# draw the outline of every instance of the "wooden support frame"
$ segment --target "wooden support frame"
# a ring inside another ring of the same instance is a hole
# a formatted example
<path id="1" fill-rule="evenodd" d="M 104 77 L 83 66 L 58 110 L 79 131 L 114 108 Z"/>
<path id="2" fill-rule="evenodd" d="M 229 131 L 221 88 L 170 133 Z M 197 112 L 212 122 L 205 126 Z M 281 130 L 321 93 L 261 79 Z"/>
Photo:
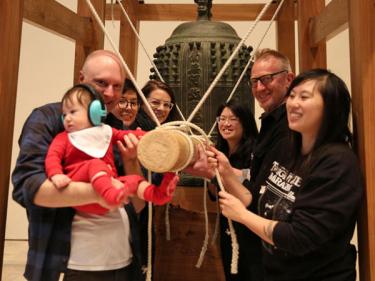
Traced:
<path id="1" fill-rule="evenodd" d="M 373 91 L 375 93 L 375 66 L 374 51 L 375 24 L 372 16 L 375 8 L 368 0 L 332 0 L 329 5 L 324 6 L 323 0 L 312 1 L 308 0 L 287 0 L 286 5 L 296 5 L 297 9 L 292 13 L 288 10 L 282 10 L 277 23 L 279 49 L 292 57 L 294 48 L 281 40 L 292 28 L 290 17 L 298 21 L 299 30 L 300 70 L 319 66 L 326 67 L 326 52 L 325 41 L 334 36 L 349 24 L 350 37 L 353 110 L 357 134 L 358 150 L 365 176 L 366 188 L 366 196 L 362 212 L 359 233 L 361 279 L 366 281 L 375 280 L 375 255 L 374 251 L 375 235 L 375 214 L 368 207 L 375 203 L 374 187 L 375 179 L 372 172 L 375 167 L 374 161 L 375 133 L 373 126 L 375 120 Z M 5 231 L 11 151 L 14 119 L 18 72 L 22 18 L 66 37 L 77 40 L 76 67 L 76 77 L 84 58 L 89 51 L 103 45 L 103 36 L 96 26 L 85 8 L 79 8 L 77 15 L 53 0 L 1 0 L 0 5 L 0 29 L 3 38 L 0 42 L 0 67 L 1 71 L 0 88 L 0 97 L 2 101 L 0 113 L 0 130 L 5 136 L 1 138 L 0 153 L 0 198 L 2 207 L 0 211 L 0 257 L 2 261 Z M 196 5 L 152 5 L 140 4 L 135 0 L 131 0 L 128 6 L 134 24 L 138 29 L 140 20 L 193 20 L 196 16 Z M 254 20 L 262 6 L 250 5 L 223 4 L 213 6 L 214 20 Z M 136 46 L 135 38 L 127 37 L 128 28 L 122 25 L 120 49 L 130 61 L 133 54 L 132 66 L 135 73 L 136 63 L 134 54 L 127 53 L 126 46 Z M 94 0 L 94 5 L 99 9 L 101 17 L 108 19 L 110 14 L 104 0 Z M 265 20 L 269 20 L 275 8 L 266 14 Z M 120 19 L 119 11 L 115 9 L 115 18 Z M 80 6 L 84 0 L 78 0 Z"/>
<path id="2" fill-rule="evenodd" d="M 1 75 L 0 82 L 0 99 L 2 102 L 0 113 L 0 129 L 2 133 L 0 140 L 0 207 L 0 258 L 1 266 L 3 262 L 4 241 L 7 209 L 9 178 L 10 180 L 10 169 L 14 124 L 18 74 L 21 38 L 23 11 L 23 0 L 2 0 L 0 3 L 0 34 L 2 34 L 2 38 L 0 41 L 0 71 Z M 2 265 L 0 269 L 0 281 L 2 275 Z"/>
<path id="3" fill-rule="evenodd" d="M 350 1 L 348 6 L 351 68 L 351 74 L 354 126 L 356 134 L 356 146 L 364 174 L 365 190 L 365 197 L 363 203 L 358 226 L 360 279 L 363 281 L 375 280 L 375 214 L 374 210 L 375 196 L 375 129 L 375 98 L 374 94 L 375 90 L 375 59 L 374 55 L 375 51 L 375 19 L 374 21 L 375 7 L 373 1 L 363 0 L 357 0 L 355 1 Z"/>
<path id="4" fill-rule="evenodd" d="M 194 4 L 140 4 L 138 2 L 133 6 L 139 20 L 142 21 L 191 21 L 197 19 L 197 6 Z M 255 20 L 264 6 L 263 4 L 214 4 L 212 8 L 212 13 L 213 15 L 212 20 L 217 21 L 250 21 Z M 276 9 L 277 4 L 273 4 L 265 14 L 263 20 L 270 20 Z M 119 8 L 116 4 L 114 8 L 113 19 L 115 20 L 119 20 L 121 16 L 120 6 Z M 112 15 L 111 4 L 107 4 L 106 20 L 112 19 Z M 295 18 L 295 14 L 293 14 L 293 18 Z"/>

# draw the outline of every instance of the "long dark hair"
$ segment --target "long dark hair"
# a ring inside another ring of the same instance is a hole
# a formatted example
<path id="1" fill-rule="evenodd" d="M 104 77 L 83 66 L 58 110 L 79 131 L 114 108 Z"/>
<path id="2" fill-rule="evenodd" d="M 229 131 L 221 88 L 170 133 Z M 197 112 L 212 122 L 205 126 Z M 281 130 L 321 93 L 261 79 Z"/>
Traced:
<path id="1" fill-rule="evenodd" d="M 310 154 L 326 144 L 333 143 L 345 143 L 351 146 L 352 144 L 352 134 L 349 129 L 348 124 L 350 111 L 351 101 L 350 95 L 347 87 L 343 80 L 333 73 L 325 69 L 313 69 L 302 73 L 293 80 L 288 90 L 287 97 L 295 87 L 307 81 L 311 80 L 316 81 L 316 89 L 321 95 L 323 99 L 323 116 L 321 126 L 318 132 L 317 138 Z M 296 158 L 298 154 L 300 154 L 302 143 L 302 137 L 300 133 L 291 130 L 290 136 L 292 149 Z"/>
<path id="2" fill-rule="evenodd" d="M 238 118 L 243 128 L 243 134 L 238 147 L 234 154 L 240 153 L 244 155 L 250 155 L 252 148 L 252 143 L 258 135 L 258 131 L 254 117 L 250 109 L 250 106 L 245 105 L 235 100 L 231 100 L 228 102 L 220 105 L 215 116 L 219 117 L 224 109 L 227 108 L 231 110 L 234 115 Z M 218 128 L 218 123 L 216 127 L 217 133 L 218 131 L 216 145 L 218 150 L 222 151 L 225 155 L 229 156 L 229 148 L 228 143 L 221 135 Z"/>

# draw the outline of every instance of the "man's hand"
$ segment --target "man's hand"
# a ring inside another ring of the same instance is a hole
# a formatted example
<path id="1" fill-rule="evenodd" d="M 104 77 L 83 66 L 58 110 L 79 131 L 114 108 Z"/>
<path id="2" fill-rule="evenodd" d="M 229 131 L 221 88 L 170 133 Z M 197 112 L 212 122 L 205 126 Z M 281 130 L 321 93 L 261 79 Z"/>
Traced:
<path id="1" fill-rule="evenodd" d="M 194 176 L 203 177 L 209 179 L 211 179 L 215 174 L 213 167 L 213 166 L 209 164 L 207 155 L 202 146 L 200 145 L 196 145 L 197 156 L 195 161 L 183 170 L 185 172 L 190 174 Z"/>
<path id="2" fill-rule="evenodd" d="M 135 161 L 137 158 L 137 147 L 139 140 L 134 134 L 130 133 L 129 134 L 124 136 L 124 142 L 120 142 L 120 141 L 117 142 L 121 155 L 123 161 Z"/>

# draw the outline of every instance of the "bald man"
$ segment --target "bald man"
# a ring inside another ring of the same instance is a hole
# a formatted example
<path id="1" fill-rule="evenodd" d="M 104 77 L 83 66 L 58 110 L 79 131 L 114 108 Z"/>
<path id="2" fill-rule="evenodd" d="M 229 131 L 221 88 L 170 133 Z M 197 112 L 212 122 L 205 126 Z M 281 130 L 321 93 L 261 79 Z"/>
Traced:
<path id="1" fill-rule="evenodd" d="M 141 272 L 139 242 L 136 215 L 136 208 L 139 212 L 144 205 L 142 201 L 134 199 L 134 204 L 108 206 L 96 193 L 90 184 L 79 182 L 72 182 L 64 190 L 56 189 L 53 184 L 46 176 L 44 168 L 44 161 L 49 145 L 54 137 L 64 129 L 61 120 L 61 103 L 51 103 L 35 109 L 28 118 L 24 125 L 19 141 L 20 151 L 16 165 L 12 175 L 12 181 L 14 186 L 13 199 L 26 209 L 29 222 L 29 248 L 26 267 L 24 275 L 27 280 L 40 281 L 38 280 L 58 281 L 62 272 L 64 272 L 64 281 L 84 280 L 123 281 L 144 280 Z M 125 77 L 125 72 L 119 59 L 114 53 L 104 50 L 93 51 L 86 59 L 79 76 L 79 82 L 90 84 L 100 93 L 109 112 L 116 106 L 121 94 Z M 120 147 L 125 168 L 128 173 L 140 173 L 139 165 L 136 157 L 135 148 L 137 144 L 137 138 L 131 136 L 125 139 L 125 146 Z M 103 216 L 99 216 L 75 211 L 70 207 L 90 203 L 98 203 L 114 210 Z M 122 122 L 113 122 L 114 116 L 108 116 L 105 123 L 114 127 Z M 120 188 L 122 183 L 114 181 Z M 115 163 L 120 173 L 119 163 Z"/>

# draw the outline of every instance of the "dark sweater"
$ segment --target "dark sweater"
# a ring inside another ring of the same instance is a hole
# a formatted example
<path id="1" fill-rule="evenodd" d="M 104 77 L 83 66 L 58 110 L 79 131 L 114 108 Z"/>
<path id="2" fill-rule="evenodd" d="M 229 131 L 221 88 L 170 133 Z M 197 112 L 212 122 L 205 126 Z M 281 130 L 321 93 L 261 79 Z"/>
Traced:
<path id="1" fill-rule="evenodd" d="M 298 160 L 299 164 L 291 164 L 290 154 L 284 145 L 275 148 L 272 153 L 273 160 L 268 162 L 266 172 L 257 177 L 257 186 L 263 186 L 259 200 L 259 215 L 279 222 L 274 229 L 273 236 L 274 246 L 263 242 L 263 259 L 265 271 L 265 280 L 279 281 L 306 280 L 328 280 L 332 281 L 355 280 L 355 268 L 356 254 L 355 247 L 350 244 L 356 221 L 357 211 L 360 205 L 363 189 L 360 169 L 356 157 L 350 148 L 343 144 L 329 144 L 315 151 L 309 159 L 302 158 Z M 305 164 L 301 170 L 301 162 Z"/>

